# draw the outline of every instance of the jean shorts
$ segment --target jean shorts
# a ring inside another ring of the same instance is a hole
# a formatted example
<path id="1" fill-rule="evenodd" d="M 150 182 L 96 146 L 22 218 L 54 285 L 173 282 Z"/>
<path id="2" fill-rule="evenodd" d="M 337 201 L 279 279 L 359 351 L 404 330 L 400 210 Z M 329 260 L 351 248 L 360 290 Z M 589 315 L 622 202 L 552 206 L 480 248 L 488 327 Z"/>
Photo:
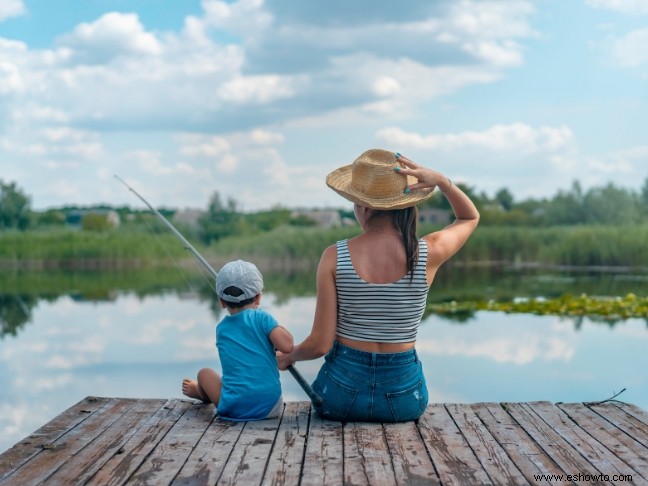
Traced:
<path id="1" fill-rule="evenodd" d="M 314 404 L 314 408 L 321 417 L 335 421 L 382 422 L 400 422 L 414 420 L 422 415 L 428 403 L 428 392 L 421 364 L 415 349 L 399 353 L 374 353 L 361 351 L 344 345 L 336 341 L 328 354 L 312 386 L 314 390 L 322 399 L 322 405 Z"/>

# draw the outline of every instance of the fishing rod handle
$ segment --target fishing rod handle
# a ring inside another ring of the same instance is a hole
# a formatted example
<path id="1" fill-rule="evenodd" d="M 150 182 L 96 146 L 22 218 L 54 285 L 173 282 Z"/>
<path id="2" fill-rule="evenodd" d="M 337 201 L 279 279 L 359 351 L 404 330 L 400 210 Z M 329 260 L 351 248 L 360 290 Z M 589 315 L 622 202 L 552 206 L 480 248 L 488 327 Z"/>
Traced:
<path id="1" fill-rule="evenodd" d="M 316 393 L 314 391 L 310 385 L 297 370 L 294 366 L 295 365 L 291 365 L 286 368 L 308 396 L 312 403 L 316 405 L 320 405 L 323 403 L 323 399 Z"/>

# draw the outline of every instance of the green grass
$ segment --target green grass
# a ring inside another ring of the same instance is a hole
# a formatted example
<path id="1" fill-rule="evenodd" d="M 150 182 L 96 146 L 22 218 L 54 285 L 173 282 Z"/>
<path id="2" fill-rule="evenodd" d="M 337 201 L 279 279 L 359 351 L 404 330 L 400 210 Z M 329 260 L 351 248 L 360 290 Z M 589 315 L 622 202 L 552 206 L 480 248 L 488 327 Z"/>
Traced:
<path id="1" fill-rule="evenodd" d="M 487 226 L 479 227 L 466 244 L 453 259 L 454 262 L 472 263 L 495 262 L 506 264 L 525 263 L 577 266 L 613 266 L 648 267 L 648 254 L 645 243 L 648 239 L 648 224 L 625 226 L 573 226 L 537 228 Z M 184 258 L 191 258 L 176 237 L 168 232 L 154 233 L 143 230 L 126 229 L 117 231 L 95 232 L 67 230 L 21 232 L 9 231 L 0 233 L 0 262 L 77 260 L 98 259 L 117 261 L 132 260 L 151 265 L 167 265 Z M 359 233 L 359 227 L 325 229 L 285 226 L 254 236 L 235 236 L 222 239 L 207 247 L 194 243 L 202 254 L 219 260 L 237 258 L 308 261 L 316 265 L 323 250 L 337 240 L 352 237 Z M 419 230 L 420 235 L 432 230 L 431 226 Z"/>
<path id="2" fill-rule="evenodd" d="M 11 231 L 0 233 L 0 261 L 51 261 L 96 259 L 109 260 L 135 260 L 151 262 L 183 257 L 186 253 L 181 244 L 172 234 L 163 234 L 157 235 L 149 232 L 131 231 L 118 231 L 96 232 L 69 230 L 50 230 L 25 232 Z"/>

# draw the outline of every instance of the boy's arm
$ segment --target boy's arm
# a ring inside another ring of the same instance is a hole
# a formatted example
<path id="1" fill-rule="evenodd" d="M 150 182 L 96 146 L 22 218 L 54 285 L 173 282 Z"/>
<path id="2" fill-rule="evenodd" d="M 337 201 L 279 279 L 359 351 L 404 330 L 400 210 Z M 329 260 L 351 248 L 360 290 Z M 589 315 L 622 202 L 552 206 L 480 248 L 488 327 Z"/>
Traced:
<path id="1" fill-rule="evenodd" d="M 275 348 L 277 350 L 283 353 L 288 353 L 293 350 L 294 342 L 293 337 L 288 330 L 281 326 L 276 326 L 271 332 L 269 336 L 271 342 Z"/>

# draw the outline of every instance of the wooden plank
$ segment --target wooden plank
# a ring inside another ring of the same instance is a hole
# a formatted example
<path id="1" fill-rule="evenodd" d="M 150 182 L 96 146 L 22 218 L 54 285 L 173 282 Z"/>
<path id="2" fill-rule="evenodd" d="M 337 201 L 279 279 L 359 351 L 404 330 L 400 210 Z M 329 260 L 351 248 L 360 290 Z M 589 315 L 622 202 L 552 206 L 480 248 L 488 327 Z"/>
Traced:
<path id="1" fill-rule="evenodd" d="M 341 484 L 539 484 L 567 484 L 555 477 L 551 483 L 538 475 L 609 475 L 632 475 L 635 484 L 648 484 L 648 412 L 630 405 L 609 402 L 588 408 L 580 404 L 521 403 L 513 404 L 431 404 L 419 421 L 394 424 L 342 423 L 322 420 L 306 402 L 287 403 L 282 418 L 248 423 L 214 420 L 214 407 L 184 400 L 101 399 L 80 401 L 0 456 L 0 485 L 46 484 L 51 485 L 77 484 L 100 485 L 149 484 L 200 485 L 213 484 L 318 485 Z M 590 477 L 590 484 L 608 484 Z"/>
<path id="2" fill-rule="evenodd" d="M 415 422 L 411 421 L 402 423 L 384 424 L 384 432 L 392 462 L 396 484 L 405 486 L 430 485 L 437 485 L 441 484 Z"/>
<path id="3" fill-rule="evenodd" d="M 648 412 L 642 410 L 635 406 L 622 403 L 614 403 L 612 405 L 626 413 L 629 417 L 633 417 L 629 420 L 633 425 L 633 431 L 636 435 L 637 440 L 648 447 Z"/>
<path id="4" fill-rule="evenodd" d="M 626 412 L 624 409 L 613 403 L 607 403 L 590 407 L 591 410 L 603 417 L 615 423 L 615 425 L 644 446 L 648 448 L 648 426 L 634 416 Z"/>
<path id="5" fill-rule="evenodd" d="M 544 453 L 531 438 L 508 413 L 499 403 L 479 403 L 471 405 L 472 409 L 518 468 L 530 484 L 542 484 L 564 485 L 565 482 L 557 480 L 544 480 L 540 483 L 535 477 L 543 474 L 547 476 L 563 474 L 562 470 L 548 457 Z"/>
<path id="6" fill-rule="evenodd" d="M 640 476 L 648 481 L 648 449 L 621 430 L 613 423 L 579 403 L 563 404 L 557 405 L 565 414 L 587 433 L 606 447 Z"/>
<path id="7" fill-rule="evenodd" d="M 215 420 L 206 431 L 171 484 L 176 485 L 212 485 L 218 482 L 246 423 L 222 420 Z"/>
<path id="8" fill-rule="evenodd" d="M 441 404 L 428 405 L 426 412 L 418 421 L 419 431 L 425 442 L 442 484 L 469 485 L 480 485 L 493 483 L 490 479 L 460 431 L 455 424 L 445 407 Z"/>
<path id="9" fill-rule="evenodd" d="M 585 474 L 594 476 L 598 476 L 602 473 L 592 464 L 559 435 L 552 427 L 548 425 L 536 414 L 528 403 L 509 403 L 504 405 L 510 414 L 536 442 L 545 453 L 562 469 L 565 475 Z M 602 481 L 595 480 L 590 484 L 606 484 Z"/>
<path id="10" fill-rule="evenodd" d="M 67 432 L 107 405 L 113 399 L 107 398 L 86 397 L 60 414 L 24 439 L 20 441 L 0 455 L 0 481 L 19 468 L 30 459 L 42 451 L 45 446 L 54 442 Z"/>
<path id="11" fill-rule="evenodd" d="M 187 458 L 215 418 L 214 406 L 211 404 L 193 403 L 173 426 L 140 466 L 129 480 L 127 484 L 140 485 L 159 485 L 170 484 L 184 464 Z"/>
<path id="12" fill-rule="evenodd" d="M 95 413 L 68 431 L 50 444 L 37 455 L 32 458 L 19 469 L 4 479 L 1 483 L 26 485 L 43 483 L 50 475 L 56 471 L 72 457 L 80 452 L 108 427 L 125 413 L 135 404 L 135 400 L 129 399 L 114 399 L 107 402 L 105 406 L 100 409 L 99 413 Z"/>
<path id="13" fill-rule="evenodd" d="M 496 484 L 519 485 L 528 484 L 527 480 L 515 464 L 482 422 L 469 405 L 447 404 L 446 408 L 480 462 L 492 480 Z"/>
<path id="14" fill-rule="evenodd" d="M 343 471 L 343 436 L 341 423 L 323 419 L 311 408 L 308 436 L 304 460 L 301 484 L 309 486 L 323 486 L 343 484 Z"/>
<path id="15" fill-rule="evenodd" d="M 310 411 L 310 402 L 303 401 L 301 402 L 291 402 L 286 404 L 277 435 L 262 483 L 266 485 L 294 485 L 299 484 L 304 456 Z"/>
<path id="16" fill-rule="evenodd" d="M 218 484 L 237 485 L 260 484 L 262 480 L 267 464 L 268 458 L 275 440 L 280 418 L 246 422 L 244 427 L 219 479 Z"/>
<path id="17" fill-rule="evenodd" d="M 597 470 L 610 477 L 635 473 L 620 459 L 588 434 L 582 430 L 565 414 L 556 406 L 548 402 L 535 402 L 526 406 L 532 410 L 547 424 L 552 428 L 561 439 L 568 443 Z M 571 471 L 572 474 L 580 472 L 584 474 L 591 472 L 585 469 L 580 471 Z"/>
<path id="18" fill-rule="evenodd" d="M 171 399 L 158 409 L 149 420 L 136 430 L 134 434 L 124 441 L 112 457 L 108 459 L 90 480 L 85 485 L 108 486 L 124 485 L 145 459 L 156 447 L 169 430 L 194 402 L 187 400 Z"/>
<path id="19" fill-rule="evenodd" d="M 354 485 L 395 484 L 395 477 L 384 433 L 382 423 L 346 423 L 343 427 L 344 459 L 344 483 Z"/>
<path id="20" fill-rule="evenodd" d="M 128 440 L 158 409 L 164 405 L 165 400 L 137 400 L 133 406 L 117 420 L 111 424 L 91 443 L 73 456 L 47 479 L 47 485 L 67 485 L 75 483 L 79 484 L 85 482 L 99 470 L 101 466 L 117 453 L 124 442 Z"/>
<path id="21" fill-rule="evenodd" d="M 648 411 L 642 409 L 634 405 L 620 402 L 615 402 L 614 405 L 635 418 L 648 427 Z M 643 430 L 645 430 L 648 436 L 648 428 Z"/>

